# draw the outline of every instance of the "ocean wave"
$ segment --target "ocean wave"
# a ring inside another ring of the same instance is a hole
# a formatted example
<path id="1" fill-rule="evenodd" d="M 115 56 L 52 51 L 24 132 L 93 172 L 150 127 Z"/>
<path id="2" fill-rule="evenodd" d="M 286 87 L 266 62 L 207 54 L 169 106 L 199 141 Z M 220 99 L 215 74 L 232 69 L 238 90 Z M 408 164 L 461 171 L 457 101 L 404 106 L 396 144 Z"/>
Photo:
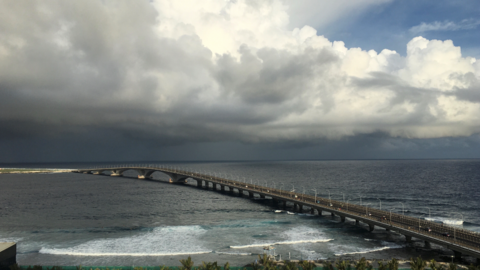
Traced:
<path id="1" fill-rule="evenodd" d="M 394 244 L 392 244 L 385 242 L 381 242 L 383 243 L 387 245 L 387 246 L 370 249 L 366 249 L 362 250 L 349 252 L 339 253 L 335 253 L 335 256 L 354 255 L 355 254 L 362 254 L 380 251 L 390 249 L 402 248 L 402 246 Z"/>
<path id="2" fill-rule="evenodd" d="M 284 241 L 269 243 L 262 243 L 246 245 L 232 246 L 229 247 L 233 249 L 238 249 L 254 247 L 260 247 L 276 245 L 287 245 L 303 243 L 311 243 L 328 242 L 334 240 L 332 239 L 318 239 L 314 240 L 300 240 Z"/>
<path id="3" fill-rule="evenodd" d="M 200 226 L 167 226 L 155 228 L 150 232 L 140 231 L 131 236 L 116 238 L 105 238 L 88 241 L 79 245 L 64 248 L 44 247 L 40 249 L 40 253 L 64 255 L 87 256 L 160 256 L 173 255 L 196 254 L 211 253 L 212 251 L 204 247 L 204 242 L 200 239 L 206 232 L 206 230 Z"/>
<path id="4" fill-rule="evenodd" d="M 444 218 L 438 217 L 434 217 L 436 218 L 425 218 L 425 220 L 436 222 L 438 222 L 450 225 L 461 225 L 465 222 L 463 220 L 453 219 Z"/>
<path id="5" fill-rule="evenodd" d="M 232 255 L 245 256 L 249 256 L 254 254 L 251 253 L 244 253 L 228 252 L 214 252 L 217 254 Z"/>
<path id="6" fill-rule="evenodd" d="M 140 257 L 149 256 L 167 256 L 184 255 L 203 254 L 212 253 L 212 251 L 205 251 L 187 252 L 153 253 L 111 253 L 105 252 L 97 253 L 83 252 L 69 251 L 65 249 L 59 249 L 41 248 L 39 253 L 45 254 L 60 255 L 83 256 L 136 256 Z"/>
<path id="7" fill-rule="evenodd" d="M 336 253 L 335 256 L 342 256 L 346 255 L 361 254 L 375 252 L 384 250 L 389 249 L 391 249 L 391 247 L 383 247 L 374 249 L 366 250 L 365 250 L 353 252 L 340 253 Z"/>

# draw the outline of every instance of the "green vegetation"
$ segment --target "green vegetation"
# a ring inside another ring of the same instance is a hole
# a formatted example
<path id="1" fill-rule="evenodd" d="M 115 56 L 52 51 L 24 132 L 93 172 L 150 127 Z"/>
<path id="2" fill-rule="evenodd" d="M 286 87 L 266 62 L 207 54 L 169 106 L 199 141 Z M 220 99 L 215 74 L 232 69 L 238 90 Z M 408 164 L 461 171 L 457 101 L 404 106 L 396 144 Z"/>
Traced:
<path id="1" fill-rule="evenodd" d="M 258 256 L 258 262 L 247 265 L 247 267 L 231 267 L 228 262 L 222 267 L 216 262 L 203 262 L 196 267 L 190 256 L 186 259 L 180 260 L 181 267 L 169 267 L 164 265 L 157 267 L 122 267 L 109 269 L 105 267 L 86 267 L 78 266 L 74 267 L 70 266 L 64 267 L 58 266 L 44 267 L 37 265 L 27 267 L 15 265 L 10 266 L 10 270 L 158 270 L 248 270 L 339 270 L 374 270 L 373 265 L 363 257 L 359 261 L 353 262 L 346 260 L 337 260 L 334 264 L 329 261 L 322 261 L 323 268 L 321 268 L 311 261 L 303 260 L 298 262 L 287 260 L 280 262 L 275 261 L 271 256 L 264 254 Z M 432 270 L 459 270 L 458 264 L 453 263 L 443 264 L 439 263 L 434 260 L 426 261 L 419 257 L 410 259 L 410 270 L 424 270 L 427 266 Z M 377 261 L 378 266 L 377 270 L 399 270 L 399 260 L 394 258 L 388 261 Z M 480 270 L 480 266 L 471 264 L 467 270 Z"/>

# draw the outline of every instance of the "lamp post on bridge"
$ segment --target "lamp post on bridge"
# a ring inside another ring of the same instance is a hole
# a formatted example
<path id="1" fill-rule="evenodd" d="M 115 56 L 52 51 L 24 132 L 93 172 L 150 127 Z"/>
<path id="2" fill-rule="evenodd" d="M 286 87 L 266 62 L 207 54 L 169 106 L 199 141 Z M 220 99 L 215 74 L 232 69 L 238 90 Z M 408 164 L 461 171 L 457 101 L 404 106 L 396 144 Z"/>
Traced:
<path id="1" fill-rule="evenodd" d="M 454 242 L 456 242 L 456 228 L 457 227 L 453 226 L 454 230 Z M 463 214 L 456 212 L 453 213 L 456 214 L 461 215 L 462 219 L 461 218 L 462 224 L 463 224 L 464 217 L 463 219 Z"/>
<path id="2" fill-rule="evenodd" d="M 343 196 L 343 201 L 345 204 L 345 194 L 343 192 L 341 193 Z"/>
<path id="3" fill-rule="evenodd" d="M 421 229 L 421 222 L 420 224 L 421 220 L 421 217 L 425 216 L 427 214 L 422 214 L 419 218 L 419 233 Z"/>
<path id="4" fill-rule="evenodd" d="M 346 204 L 347 206 L 347 210 L 348 212 L 349 201 L 352 199 L 348 199 Z"/>
<path id="5" fill-rule="evenodd" d="M 424 207 L 427 208 L 428 208 L 429 212 L 429 219 L 431 219 L 431 212 L 429 207 Z"/>
<path id="6" fill-rule="evenodd" d="M 402 205 L 402 215 L 404 215 L 404 203 L 400 202 Z"/>
<path id="7" fill-rule="evenodd" d="M 390 226 L 392 222 L 391 219 L 392 210 L 396 209 L 395 208 L 391 208 L 393 209 L 390 209 Z"/>
<path id="8" fill-rule="evenodd" d="M 304 201 L 305 189 L 305 187 L 301 187 L 303 188 L 302 201 Z"/>
<path id="9" fill-rule="evenodd" d="M 370 205 L 370 203 L 366 204 L 365 203 L 366 215 L 366 216 L 370 216 L 368 214 L 368 205 Z"/>
<path id="10" fill-rule="evenodd" d="M 380 211 L 381 209 L 381 201 L 378 197 L 377 200 L 379 200 L 380 204 Z"/>
<path id="11" fill-rule="evenodd" d="M 316 205 L 317 201 L 316 199 L 317 195 L 317 190 L 318 189 L 314 188 L 311 190 L 315 192 L 315 202 L 314 202 Z"/>
<path id="12" fill-rule="evenodd" d="M 280 186 L 280 195 L 282 195 L 282 192 L 284 184 L 282 183 Z"/>

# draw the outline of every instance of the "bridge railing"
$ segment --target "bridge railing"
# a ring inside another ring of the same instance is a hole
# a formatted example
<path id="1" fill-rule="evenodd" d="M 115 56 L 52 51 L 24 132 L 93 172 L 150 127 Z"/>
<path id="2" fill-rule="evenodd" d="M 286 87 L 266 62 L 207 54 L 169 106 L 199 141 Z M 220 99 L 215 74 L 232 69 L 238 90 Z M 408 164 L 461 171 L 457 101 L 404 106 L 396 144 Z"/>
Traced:
<path id="1" fill-rule="evenodd" d="M 343 211 L 362 216 L 364 218 L 387 223 L 405 229 L 415 231 L 422 234 L 433 236 L 452 243 L 461 243 L 476 250 L 480 250 L 480 234 L 468 230 L 417 218 L 369 207 L 339 201 L 316 196 L 288 191 L 271 187 L 266 187 L 261 185 L 242 182 L 220 177 L 178 169 L 172 169 L 153 165 L 146 164 L 139 166 L 127 166 L 127 165 L 87 169 L 85 170 L 101 170 L 136 169 L 155 170 L 184 175 L 202 179 L 208 181 L 214 181 L 220 184 L 229 184 L 245 190 L 255 191 L 282 197 L 291 200 L 320 206 L 323 208 L 339 211 Z M 447 237 L 436 233 L 442 231 L 449 234 L 453 237 Z M 422 230 L 422 228 L 431 228 L 435 233 Z"/>

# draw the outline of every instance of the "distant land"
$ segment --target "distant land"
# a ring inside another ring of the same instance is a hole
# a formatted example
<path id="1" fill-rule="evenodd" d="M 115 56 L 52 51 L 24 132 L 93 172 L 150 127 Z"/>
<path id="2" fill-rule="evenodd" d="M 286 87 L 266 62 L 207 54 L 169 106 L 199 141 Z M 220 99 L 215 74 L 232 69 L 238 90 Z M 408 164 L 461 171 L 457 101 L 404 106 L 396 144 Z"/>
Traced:
<path id="1" fill-rule="evenodd" d="M 61 173 L 70 172 L 73 170 L 69 169 L 48 169 L 40 168 L 42 169 L 32 168 L 0 168 L 0 174 L 23 174 L 42 173 Z"/>

